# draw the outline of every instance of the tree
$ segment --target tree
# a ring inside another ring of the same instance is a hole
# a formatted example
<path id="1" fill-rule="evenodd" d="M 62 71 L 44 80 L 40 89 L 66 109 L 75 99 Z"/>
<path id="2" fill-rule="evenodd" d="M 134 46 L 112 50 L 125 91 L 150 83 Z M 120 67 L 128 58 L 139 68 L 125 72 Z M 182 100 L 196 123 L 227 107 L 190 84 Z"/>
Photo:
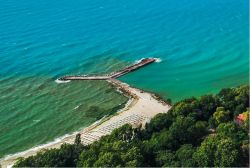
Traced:
<path id="1" fill-rule="evenodd" d="M 176 162 L 176 158 L 174 152 L 173 152 L 169 150 L 164 150 L 166 151 L 159 151 L 156 157 L 156 163 L 158 167 L 176 167 L 180 166 L 180 164 L 177 160 Z"/>
<path id="2" fill-rule="evenodd" d="M 145 131 L 150 135 L 153 133 L 151 132 L 158 132 L 165 128 L 167 128 L 172 124 L 172 120 L 169 114 L 167 113 L 159 113 L 161 114 L 157 114 L 153 119 L 151 119 L 150 123 L 147 123 L 145 127 L 146 127 Z"/>
<path id="3" fill-rule="evenodd" d="M 100 143 L 95 143 L 93 144 L 92 144 L 90 148 L 88 150 L 84 151 L 80 154 L 78 159 L 77 162 L 77 167 L 92 167 L 92 166 L 96 161 L 97 156 L 98 158 L 98 154 L 100 147 Z"/>
<path id="4" fill-rule="evenodd" d="M 140 149 L 134 145 L 130 144 L 130 143 L 119 140 L 118 141 L 112 142 L 107 142 L 103 144 L 102 145 L 99 150 L 94 152 L 96 157 L 93 157 L 93 155 L 85 155 L 83 154 L 80 159 L 80 165 L 86 167 L 98 167 L 102 166 L 109 167 L 135 167 L 142 166 L 143 162 L 143 158 Z M 86 160 L 88 160 L 92 159 L 93 158 L 96 160 L 91 160 L 91 162 L 86 162 Z M 87 157 L 91 156 L 90 157 L 90 158 Z"/>
<path id="5" fill-rule="evenodd" d="M 244 128 L 247 130 L 249 130 L 249 119 L 250 109 L 248 108 L 246 109 L 248 110 L 242 113 L 245 117 L 246 118 L 243 124 Z"/>
<path id="6" fill-rule="evenodd" d="M 175 154 L 177 158 L 181 165 L 181 167 L 193 167 L 195 166 L 195 162 L 193 158 L 193 153 L 195 152 L 195 148 L 190 144 L 185 144 L 183 145 L 177 150 Z"/>
<path id="7" fill-rule="evenodd" d="M 116 153 L 112 152 L 104 152 L 100 154 L 95 162 L 91 167 L 112 167 L 119 166 L 119 167 L 122 166 L 118 163 L 120 162 L 119 157 Z"/>
<path id="8" fill-rule="evenodd" d="M 145 130 L 141 130 L 141 127 L 135 128 L 128 124 L 116 129 L 111 134 L 102 137 L 97 141 L 87 146 L 82 145 L 80 134 L 77 135 L 74 144 L 64 144 L 58 149 L 52 149 L 43 151 L 34 156 L 29 157 L 25 159 L 21 158 L 14 166 L 27 167 L 86 167 L 139 167 L 144 166 L 151 167 L 168 166 L 177 167 L 215 167 L 249 166 L 248 157 L 249 159 L 249 141 L 248 137 L 249 121 L 249 103 L 249 86 L 243 86 L 238 88 L 224 89 L 217 95 L 213 96 L 211 95 L 203 96 L 199 99 L 194 98 L 186 99 L 175 104 L 168 113 L 159 114 L 152 119 L 150 123 L 146 124 Z M 239 126 L 233 122 L 233 114 L 243 113 L 247 117 L 242 117 L 245 121 L 243 125 Z M 95 117 L 105 111 L 94 106 L 90 108 L 90 113 L 85 115 Z M 208 131 L 208 121 L 210 128 L 214 128 L 212 134 Z"/>
<path id="9" fill-rule="evenodd" d="M 240 104 L 235 107 L 234 116 L 238 116 L 240 114 L 244 111 L 245 111 L 246 108 L 244 104 Z"/>
<path id="10" fill-rule="evenodd" d="M 210 117 L 208 122 L 209 124 L 209 128 L 214 129 L 217 127 L 217 122 L 213 116 L 211 117 Z"/>
<path id="11" fill-rule="evenodd" d="M 215 156 L 214 166 L 219 167 L 233 167 L 240 166 L 241 163 L 239 163 L 239 151 L 238 147 L 234 141 L 232 139 L 228 138 L 224 138 L 220 140 L 217 145 L 217 149 L 214 154 Z"/>
<path id="12" fill-rule="evenodd" d="M 249 140 L 246 140 L 242 142 L 241 149 L 240 162 L 241 162 L 243 167 L 249 167 L 249 148 L 250 150 Z"/>
<path id="13" fill-rule="evenodd" d="M 78 145 L 81 144 L 81 134 L 78 133 L 76 136 L 74 143 L 74 144 Z"/>
<path id="14" fill-rule="evenodd" d="M 183 101 L 182 101 L 178 103 L 173 107 L 172 111 L 171 111 L 174 116 L 178 116 L 182 115 L 183 116 L 187 116 L 190 112 L 194 112 L 193 111 L 192 107 L 190 103 L 187 103 Z"/>
<path id="15" fill-rule="evenodd" d="M 201 96 L 200 100 L 199 101 L 199 108 L 202 112 L 203 119 L 208 120 L 212 114 L 213 114 L 216 109 L 216 107 L 218 107 L 220 103 L 218 98 L 217 96 L 209 95 L 204 95 L 206 96 Z"/>
<path id="16" fill-rule="evenodd" d="M 235 100 L 235 96 L 237 95 L 234 89 L 230 88 L 226 88 L 228 89 L 222 89 L 219 93 L 218 95 L 222 106 L 226 108 L 227 110 L 234 111 L 234 109 L 237 105 L 237 102 Z"/>
<path id="17" fill-rule="evenodd" d="M 232 122 L 226 122 L 228 123 L 223 123 L 218 126 L 216 131 L 219 137 L 220 135 L 222 138 L 227 137 L 229 137 L 236 142 L 240 143 L 244 140 L 248 140 L 248 134 L 247 130 L 237 125 L 236 123 Z"/>
<path id="18" fill-rule="evenodd" d="M 214 154 L 216 150 L 216 137 L 214 136 L 208 136 L 201 144 L 201 145 L 194 154 L 194 159 L 198 166 L 203 167 L 213 167 L 215 158 Z"/>
<path id="19" fill-rule="evenodd" d="M 198 165 L 204 167 L 212 167 L 216 166 L 220 167 L 224 167 L 241 166 L 241 163 L 239 163 L 239 148 L 235 142 L 230 138 L 226 137 L 221 138 L 220 136 L 212 135 L 210 135 L 203 141 L 201 145 L 194 154 L 194 158 L 197 164 Z"/>
<path id="20" fill-rule="evenodd" d="M 137 129 L 133 129 L 130 125 L 124 125 L 123 127 L 119 128 L 112 132 L 112 134 L 102 138 L 98 141 L 90 145 L 88 150 L 81 153 L 78 161 L 77 166 L 88 167 L 98 167 L 102 166 L 109 167 L 136 167 L 143 165 L 143 158 L 140 147 L 140 142 L 137 136 Z"/>
<path id="21" fill-rule="evenodd" d="M 198 121 L 193 125 L 191 125 L 188 129 L 189 134 L 190 132 L 192 144 L 196 145 L 200 144 L 200 143 L 205 135 L 207 135 L 208 131 L 207 127 L 208 125 L 209 124 L 205 121 Z"/>
<path id="22" fill-rule="evenodd" d="M 179 144 L 177 140 L 178 139 L 174 139 L 173 134 L 166 129 L 165 129 L 158 133 L 154 133 L 149 141 L 146 143 L 145 144 L 149 150 L 148 152 L 156 152 L 160 150 L 171 149 L 173 149 L 178 148 Z"/>
<path id="23" fill-rule="evenodd" d="M 245 85 L 244 87 L 244 85 L 237 88 L 234 88 L 222 89 L 218 95 L 222 106 L 226 108 L 225 109 L 230 111 L 231 112 L 235 112 L 235 116 L 236 115 L 246 110 L 247 107 L 249 107 L 249 86 Z"/>
<path id="24" fill-rule="evenodd" d="M 225 111 L 225 108 L 223 107 L 218 107 L 217 106 L 216 111 L 213 115 L 214 118 L 217 124 L 218 124 L 229 121 L 230 120 L 229 111 Z"/>
<path id="25" fill-rule="evenodd" d="M 79 145 L 79 148 L 75 148 L 75 145 L 65 144 L 63 144 L 60 149 L 55 149 L 45 150 L 38 153 L 37 155 L 29 157 L 25 159 L 20 159 L 15 165 L 15 167 L 64 167 L 75 167 L 76 165 L 76 161 L 79 155 L 79 153 L 75 150 L 82 150 Z"/>
<path id="26" fill-rule="evenodd" d="M 246 85 L 244 85 L 237 88 L 234 88 L 235 91 L 237 95 L 235 98 L 235 101 L 238 103 L 236 104 L 240 104 L 244 106 L 246 108 L 244 109 L 245 111 L 248 106 L 249 108 L 249 88 L 250 86 Z M 241 112 L 243 112 L 242 110 Z"/>
<path id="27" fill-rule="evenodd" d="M 126 167 L 138 167 L 143 165 L 143 156 L 140 149 L 138 147 L 134 146 L 133 147 L 129 147 L 128 150 L 122 153 L 121 154 L 121 160 L 122 160 L 124 164 L 123 166 Z"/>
<path id="28" fill-rule="evenodd" d="M 169 131 L 173 138 L 176 142 L 175 146 L 178 148 L 181 144 L 186 143 L 196 143 L 196 138 L 195 140 L 193 136 L 194 134 L 194 129 L 192 129 L 195 123 L 195 119 L 191 117 L 187 117 L 179 116 L 181 117 L 177 117 L 175 122 L 173 123 L 169 129 Z"/>

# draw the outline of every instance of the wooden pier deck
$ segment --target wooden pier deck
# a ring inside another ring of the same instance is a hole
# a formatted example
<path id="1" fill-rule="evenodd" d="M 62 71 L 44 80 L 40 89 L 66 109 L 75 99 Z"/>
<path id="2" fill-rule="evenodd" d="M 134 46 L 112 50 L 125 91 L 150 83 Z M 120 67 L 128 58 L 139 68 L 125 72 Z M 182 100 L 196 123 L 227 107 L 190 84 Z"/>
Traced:
<path id="1" fill-rule="evenodd" d="M 156 61 L 156 59 L 154 58 L 146 58 L 144 59 L 143 59 L 139 62 L 130 66 L 127 67 L 123 69 L 112 73 L 107 75 L 99 76 L 85 76 L 87 75 L 81 76 L 65 76 L 61 78 L 58 79 L 63 81 L 70 80 L 107 80 L 113 78 L 117 78 L 131 72 L 143 67 L 152 63 Z"/>

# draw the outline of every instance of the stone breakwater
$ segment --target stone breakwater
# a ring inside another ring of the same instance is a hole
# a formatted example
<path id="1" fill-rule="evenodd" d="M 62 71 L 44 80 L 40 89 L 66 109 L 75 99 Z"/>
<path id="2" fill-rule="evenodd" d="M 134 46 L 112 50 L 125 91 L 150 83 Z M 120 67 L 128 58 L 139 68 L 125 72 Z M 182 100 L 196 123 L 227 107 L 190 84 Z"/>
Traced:
<path id="1" fill-rule="evenodd" d="M 23 152 L 9 156 L 0 161 L 2 167 L 8 167 L 14 164 L 17 158 L 21 157 L 25 158 L 36 154 L 36 153 L 45 149 L 58 148 L 64 143 L 68 143 L 70 144 L 74 143 L 74 140 L 77 133 L 81 133 L 81 139 L 83 144 L 88 145 L 100 139 L 102 136 L 110 134 L 113 130 L 122 126 L 126 124 L 130 124 L 134 127 L 143 126 L 148 122 L 156 115 L 160 113 L 167 113 L 171 106 L 157 97 L 155 95 L 130 86 L 129 85 L 118 80 L 112 77 L 118 77 L 120 73 L 121 74 L 127 73 L 135 70 L 143 66 L 156 61 L 151 59 L 145 59 L 140 62 L 115 73 L 114 72 L 115 76 L 111 76 L 106 78 L 105 80 L 116 87 L 118 91 L 120 91 L 126 96 L 130 97 L 130 103 L 123 109 L 114 115 L 103 119 L 80 131 L 62 138 L 58 141 L 39 146 Z M 82 80 L 80 79 L 72 79 L 64 77 L 59 80 Z M 88 79 L 91 80 L 92 78 Z"/>
<path id="2" fill-rule="evenodd" d="M 111 72 L 113 73 L 102 76 L 89 76 L 85 75 L 81 76 L 65 76 L 61 78 L 58 79 L 62 81 L 77 80 L 107 80 L 113 78 L 117 78 L 126 74 L 134 71 L 152 63 L 157 61 L 157 59 L 155 58 L 146 58 L 139 61 L 139 62 L 125 68 L 121 70 L 115 72 Z"/>

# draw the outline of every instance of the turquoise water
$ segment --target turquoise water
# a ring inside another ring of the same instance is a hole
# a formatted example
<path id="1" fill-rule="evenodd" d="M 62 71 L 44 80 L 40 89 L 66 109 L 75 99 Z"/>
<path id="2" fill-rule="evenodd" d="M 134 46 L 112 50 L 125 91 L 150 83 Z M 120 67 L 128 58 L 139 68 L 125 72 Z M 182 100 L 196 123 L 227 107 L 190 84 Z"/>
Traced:
<path id="1" fill-rule="evenodd" d="M 146 0 L 142 1 L 108 0 L 104 1 L 98 0 L 65 0 L 55 1 L 43 0 L 39 1 L 25 0 L 0 0 L 0 131 L 0 157 L 22 151 L 37 145 L 49 142 L 56 138 L 78 130 L 92 123 L 98 119 L 115 111 L 122 104 L 128 99 L 113 90 L 111 86 L 104 82 L 71 82 L 63 84 L 58 84 L 53 81 L 61 76 L 68 74 L 78 74 L 107 73 L 130 64 L 144 57 L 153 57 L 160 58 L 161 62 L 148 66 L 143 69 L 119 78 L 134 86 L 147 90 L 156 92 L 166 98 L 171 98 L 174 102 L 187 97 L 217 92 L 220 88 L 235 86 L 248 83 L 248 57 L 249 53 L 248 30 L 249 25 L 248 0 L 161 0 L 156 1 Z"/>

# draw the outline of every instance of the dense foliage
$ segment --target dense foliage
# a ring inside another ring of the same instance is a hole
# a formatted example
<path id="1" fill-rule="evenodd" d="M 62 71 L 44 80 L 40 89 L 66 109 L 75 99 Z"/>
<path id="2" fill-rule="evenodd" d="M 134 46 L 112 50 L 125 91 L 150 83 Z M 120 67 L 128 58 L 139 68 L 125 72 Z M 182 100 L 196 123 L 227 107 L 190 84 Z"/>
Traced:
<path id="1" fill-rule="evenodd" d="M 163 114 L 159 114 L 152 119 L 150 123 L 146 124 L 145 129 L 132 128 L 129 124 L 113 131 L 111 135 L 103 137 L 98 141 L 88 146 L 83 146 L 80 142 L 80 138 L 78 134 L 74 145 L 65 144 L 59 149 L 53 149 L 44 151 L 25 159 L 20 159 L 14 166 L 19 167 L 31 166 L 40 167 L 44 166 L 53 167 L 61 166 L 98 167 L 113 167 L 117 166 L 122 167 L 161 167 L 180 166 L 189 167 L 200 166 L 209 167 L 216 166 L 221 167 L 248 166 L 249 148 L 248 132 L 249 130 L 249 120 L 239 126 L 234 120 L 235 117 L 244 112 L 249 114 L 249 86 L 242 86 L 237 88 L 223 89 L 218 95 L 209 95 L 203 96 L 199 99 L 194 98 L 186 99 L 175 104 L 168 113 Z"/>

